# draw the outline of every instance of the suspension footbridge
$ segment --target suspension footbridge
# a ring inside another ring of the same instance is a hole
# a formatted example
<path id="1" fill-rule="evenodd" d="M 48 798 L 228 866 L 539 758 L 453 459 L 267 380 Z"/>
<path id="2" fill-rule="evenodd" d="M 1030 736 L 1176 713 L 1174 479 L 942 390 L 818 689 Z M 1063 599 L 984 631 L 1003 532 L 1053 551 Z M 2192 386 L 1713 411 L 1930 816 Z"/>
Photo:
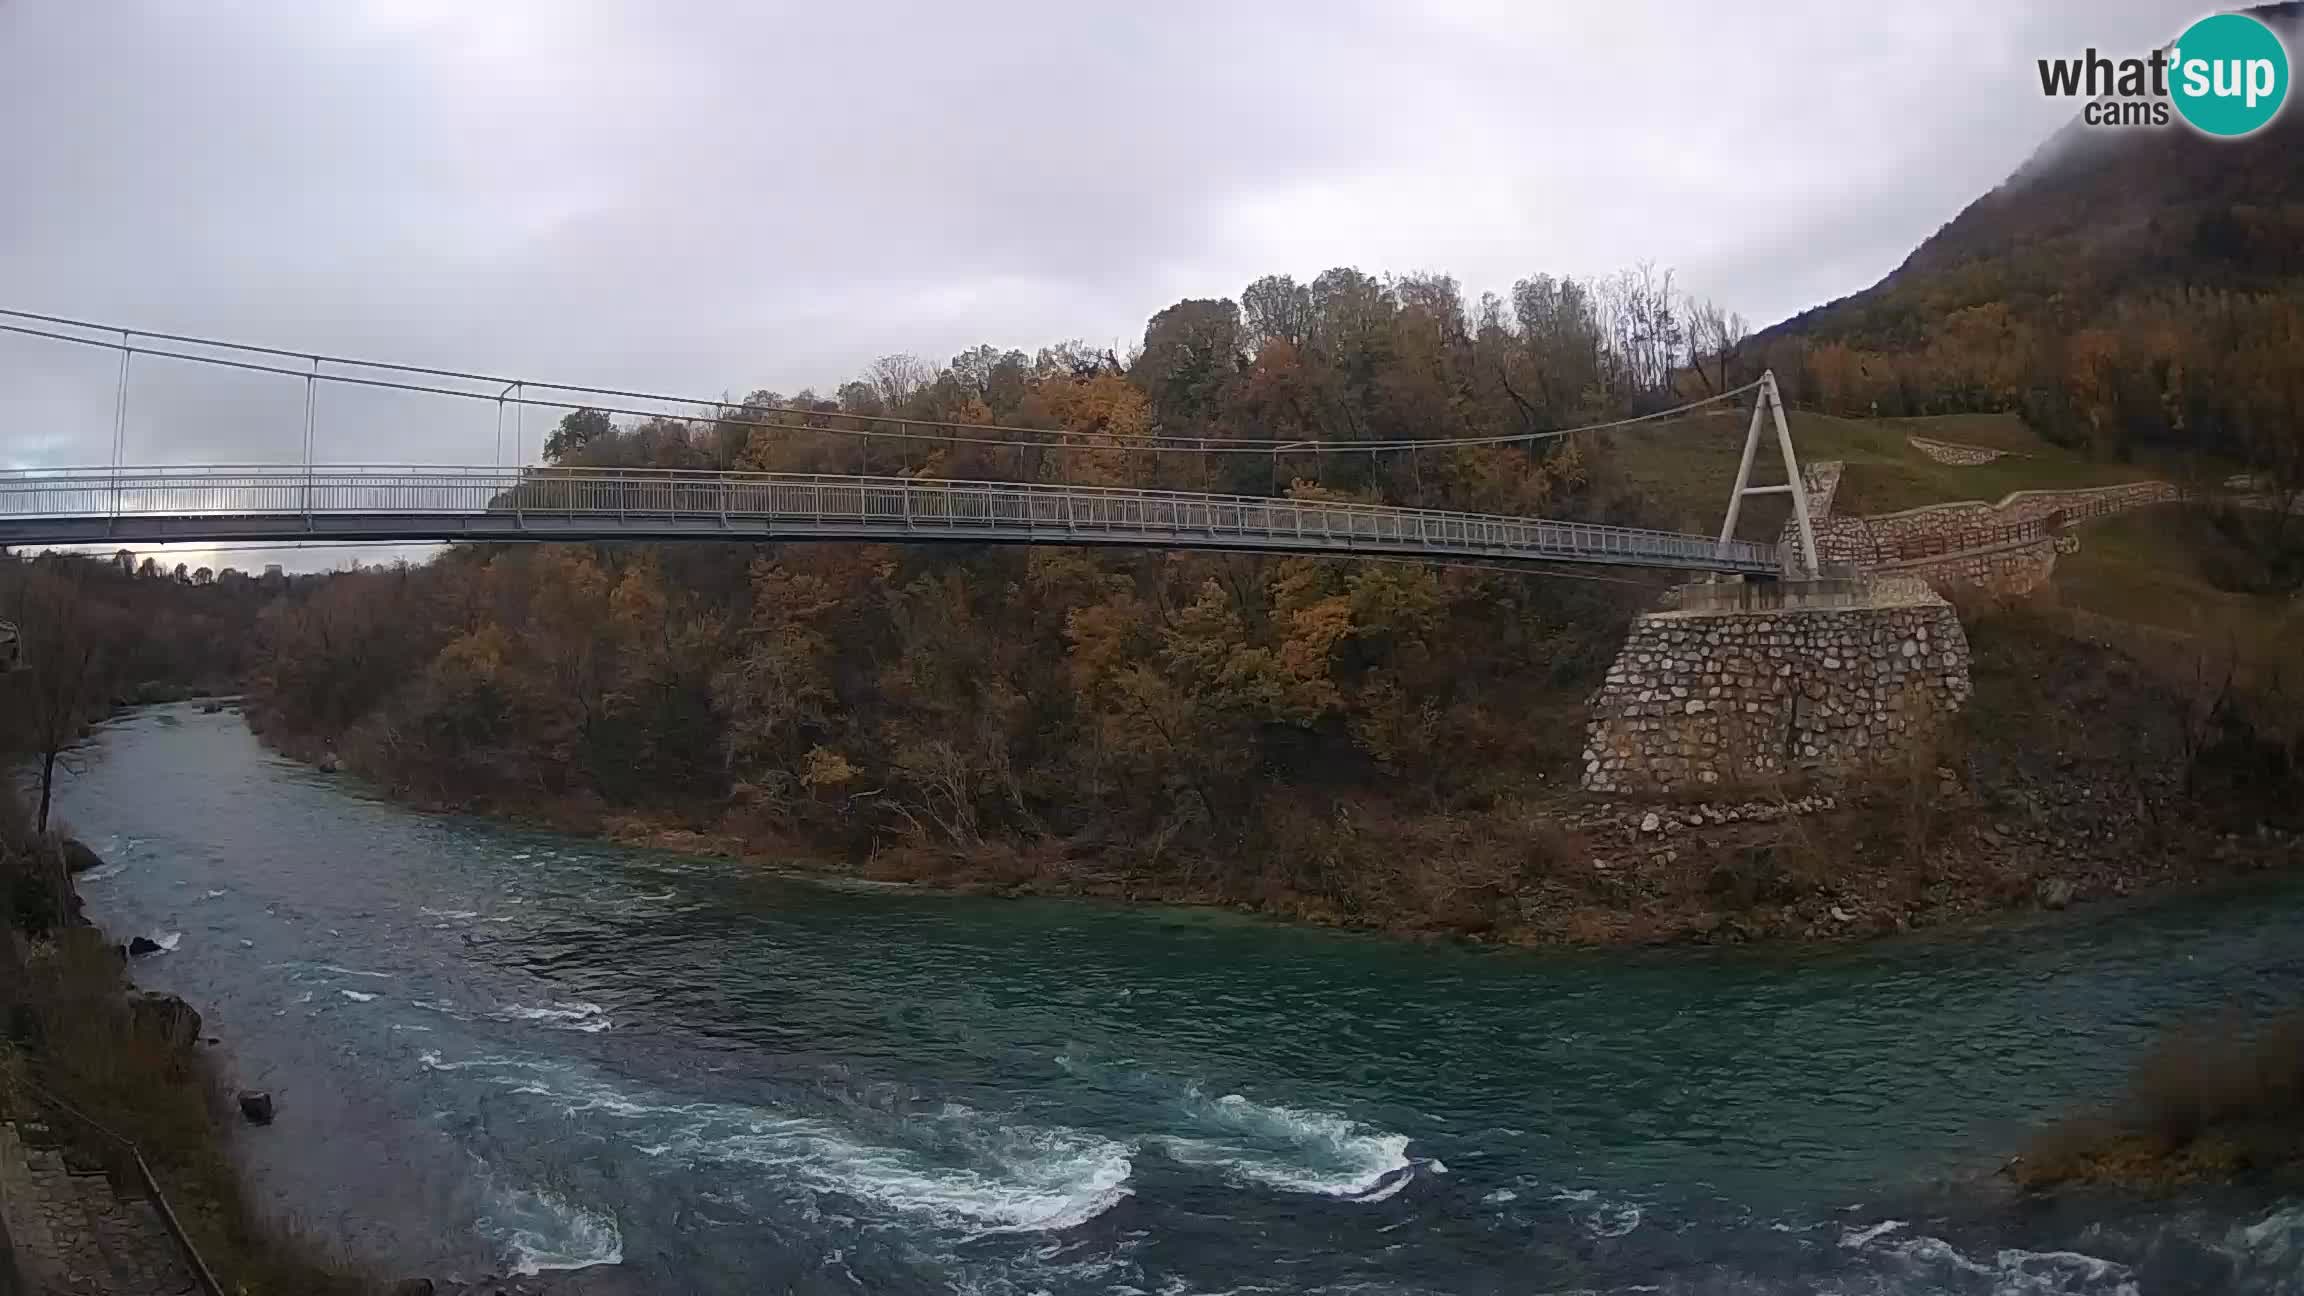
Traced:
<path id="1" fill-rule="evenodd" d="M 529 465 L 315 465 L 315 393 L 326 384 L 496 402 L 500 437 L 505 409 L 581 407 L 764 429 L 978 445 L 1025 445 L 1037 450 L 1220 454 L 1370 453 L 1537 440 L 1669 416 L 1679 409 L 1600 426 L 1507 437 L 1374 444 L 1105 437 L 871 416 L 824 417 L 821 411 L 769 409 L 293 352 L 0 310 L 0 332 L 120 353 L 111 465 L 0 470 L 0 546 L 189 542 L 844 541 L 1090 545 L 1592 565 L 1772 576 L 1786 568 L 1778 545 L 1734 539 L 1735 507 L 1746 495 L 1790 489 L 1746 484 L 1769 413 L 1790 472 L 1797 473 L 1772 376 L 1697 404 L 1753 395 L 1752 425 L 1726 524 L 1718 537 L 1572 521 L 1320 499 L 909 476 L 833 475 Z M 285 376 L 305 385 L 303 464 L 123 465 L 130 363 L 139 356 Z M 1801 537 L 1807 541 L 1805 501 L 1793 490 Z M 1812 541 L 1799 556 L 1814 570 Z"/>
<path id="2" fill-rule="evenodd" d="M 593 541 L 642 540 L 959 542 L 1092 545 L 1541 561 L 1772 574 L 1779 566 L 1776 545 L 1565 521 L 1293 499 L 1072 486 L 923 479 L 598 469 L 497 469 L 367 466 L 302 469 L 199 467 L 26 471 L 0 474 L 0 544 L 35 545 L 191 541 Z"/>

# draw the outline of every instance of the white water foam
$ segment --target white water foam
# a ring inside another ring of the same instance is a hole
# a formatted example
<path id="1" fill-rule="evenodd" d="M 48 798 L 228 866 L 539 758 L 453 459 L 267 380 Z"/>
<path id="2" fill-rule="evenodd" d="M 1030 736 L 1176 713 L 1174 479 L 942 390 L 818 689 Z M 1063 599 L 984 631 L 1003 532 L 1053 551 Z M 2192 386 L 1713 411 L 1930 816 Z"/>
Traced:
<path id="1" fill-rule="evenodd" d="M 1597 1238 L 1611 1239 L 1626 1236 L 1639 1228 L 1643 1221 L 1643 1211 L 1639 1205 L 1631 1203 L 1607 1202 L 1585 1216 L 1584 1223 L 1588 1231 Z"/>
<path id="2" fill-rule="evenodd" d="M 2112 1260 L 2071 1251 L 2034 1252 L 2018 1249 L 2001 1249 L 1988 1262 L 1970 1257 L 1940 1238 L 1921 1236 L 1888 1247 L 1885 1253 L 1928 1280 L 1967 1279 L 1959 1285 L 1965 1291 L 1981 1281 L 1994 1296 L 2140 1296 L 2130 1268 Z"/>
<path id="3" fill-rule="evenodd" d="M 1905 1221 L 1888 1219 L 1861 1230 L 1844 1230 L 1839 1245 L 1845 1249 L 1858 1249 L 1886 1234 L 1905 1227 Z"/>
<path id="4" fill-rule="evenodd" d="M 2304 1203 L 2276 1209 L 2257 1222 L 2234 1229 L 2228 1241 L 2231 1249 L 2261 1260 L 2297 1260 L 2299 1270 L 2304 1270 Z"/>
<path id="5" fill-rule="evenodd" d="M 920 1215 L 965 1231 L 988 1234 L 1061 1231 L 1086 1223 L 1131 1195 L 1125 1184 L 1134 1167 L 1127 1146 L 1070 1129 L 1000 1126 L 986 1131 L 982 1168 L 934 1165 L 909 1149 L 865 1146 L 838 1135 L 777 1136 L 749 1144 L 769 1165 L 800 1151 L 797 1169 L 821 1189 L 864 1198 L 906 1214 Z M 947 1118 L 973 1119 L 967 1109 L 947 1109 Z"/>
<path id="6" fill-rule="evenodd" d="M 1550 1199 L 1586 1208 L 1577 1213 L 1578 1220 L 1587 1233 L 1596 1238 L 1611 1239 L 1626 1236 L 1638 1229 L 1643 1220 L 1643 1209 L 1638 1203 L 1603 1199 L 1595 1189 L 1564 1189 L 1551 1194 Z"/>
<path id="7" fill-rule="evenodd" d="M 1170 1157 L 1186 1164 L 1213 1168 L 1233 1179 L 1288 1191 L 1371 1201 L 1385 1200 L 1403 1188 L 1417 1165 L 1407 1154 L 1408 1137 L 1365 1127 L 1339 1114 L 1257 1103 L 1235 1093 L 1210 1101 L 1189 1087 L 1184 1099 L 1187 1116 L 1212 1135 L 1170 1136 L 1159 1141 Z"/>
<path id="8" fill-rule="evenodd" d="M 536 1069 L 530 1064 L 523 1064 L 510 1059 L 495 1057 L 483 1057 L 454 1062 L 444 1061 L 440 1053 L 433 1050 L 424 1050 L 418 1054 L 418 1060 L 427 1069 L 439 1071 L 455 1071 L 486 1068 L 521 1068 Z"/>
<path id="9" fill-rule="evenodd" d="M 157 935 L 151 938 L 162 952 L 171 952 L 177 949 L 182 939 L 182 933 L 178 930 Z"/>
<path id="10" fill-rule="evenodd" d="M 318 972 L 377 979 L 394 979 L 397 974 L 349 968 L 330 964 L 291 961 L 268 964 L 268 968 L 289 970 L 296 973 Z"/>
<path id="11" fill-rule="evenodd" d="M 379 996 L 369 993 L 364 993 L 347 989 L 340 989 L 339 993 L 346 998 L 355 1002 L 366 1003 L 374 1000 Z"/>
<path id="12" fill-rule="evenodd" d="M 493 1192 L 490 1213 L 476 1222 L 480 1231 L 506 1247 L 514 1274 L 532 1277 L 546 1270 L 571 1270 L 622 1262 L 621 1233 L 614 1215 L 580 1207 L 541 1189 L 512 1189 Z"/>
<path id="13" fill-rule="evenodd" d="M 636 1123 L 635 1140 L 650 1154 L 689 1163 L 737 1164 L 770 1168 L 779 1182 L 815 1195 L 835 1195 L 968 1236 L 1055 1231 L 1076 1227 L 1129 1197 L 1132 1147 L 1079 1130 L 1014 1123 L 951 1103 L 936 1112 L 881 1118 L 879 1113 L 859 1112 L 881 1137 L 829 1119 L 728 1104 L 651 1102 L 551 1065 L 496 1059 L 448 1062 L 429 1050 L 419 1060 L 434 1071 L 496 1067 L 496 1081 L 513 1092 L 555 1101 L 568 1116 L 594 1112 Z"/>
<path id="14" fill-rule="evenodd" d="M 556 1029 L 593 1033 L 610 1029 L 614 1024 L 600 1005 L 578 1001 L 548 1001 L 542 1005 L 533 1006 L 514 1004 L 508 1005 L 489 1015 L 496 1020 L 538 1022 Z"/>
<path id="15" fill-rule="evenodd" d="M 424 916 L 457 920 L 469 920 L 479 916 L 478 911 L 457 909 L 443 910 L 420 906 L 419 912 Z"/>

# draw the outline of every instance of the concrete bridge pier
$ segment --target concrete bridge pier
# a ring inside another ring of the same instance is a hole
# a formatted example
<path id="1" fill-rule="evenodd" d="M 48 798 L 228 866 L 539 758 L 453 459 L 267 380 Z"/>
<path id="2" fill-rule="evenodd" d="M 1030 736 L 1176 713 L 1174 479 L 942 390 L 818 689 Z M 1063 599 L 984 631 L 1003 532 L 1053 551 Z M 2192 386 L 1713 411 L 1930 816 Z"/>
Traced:
<path id="1" fill-rule="evenodd" d="M 1955 610 L 1923 581 L 1906 576 L 1795 581 L 1748 582 L 1738 579 L 1683 585 L 1668 593 L 1661 608 L 1636 617 L 1626 642 L 1593 699 L 1582 783 L 1588 791 L 1625 796 L 1660 796 L 1768 786 L 1791 776 L 1832 780 L 1902 768 L 1970 698 L 1969 647 Z"/>

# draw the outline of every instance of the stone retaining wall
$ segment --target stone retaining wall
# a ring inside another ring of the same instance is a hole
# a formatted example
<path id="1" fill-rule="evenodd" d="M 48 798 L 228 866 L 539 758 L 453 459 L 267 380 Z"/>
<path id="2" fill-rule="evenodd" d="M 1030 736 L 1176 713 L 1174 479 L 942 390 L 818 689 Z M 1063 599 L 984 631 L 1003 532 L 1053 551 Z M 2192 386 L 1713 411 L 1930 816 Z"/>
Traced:
<path id="1" fill-rule="evenodd" d="M 1939 588 L 1974 585 L 2004 595 L 2025 594 L 2045 583 L 2053 570 L 2055 555 L 2074 551 L 2049 537 L 1991 544 L 1987 538 L 2002 529 L 2065 512 L 2093 511 L 2095 515 L 2176 501 L 2182 492 L 2172 482 L 2150 481 L 2087 489 L 2013 492 L 1997 503 L 1963 501 L 1867 516 L 1834 516 L 1830 512 L 1841 473 L 1841 464 L 1827 461 L 1805 471 L 1820 560 L 1869 572 L 1895 572 L 1922 577 Z M 1977 546 L 1941 556 L 1903 557 L 1969 542 Z M 1789 522 L 1782 541 L 1788 555 L 1798 539 Z"/>
<path id="2" fill-rule="evenodd" d="M 1939 589 L 1974 588 L 2009 597 L 2025 595 L 2046 584 L 2052 575 L 2058 555 L 2077 551 L 2077 539 L 2070 536 L 2046 536 L 1942 556 L 1879 565 L 1873 571 L 1914 576 Z"/>
<path id="3" fill-rule="evenodd" d="M 1889 605 L 1837 610 L 1648 613 L 1636 619 L 1625 645 L 1593 699 L 1582 785 L 1592 792 L 1648 796 L 1771 784 L 1790 774 L 1833 779 L 1899 766 L 1969 697 L 1969 649 L 1954 609 L 1934 595 L 1900 597 Z"/>
<path id="4" fill-rule="evenodd" d="M 2147 481 L 2090 489 L 2014 492 L 1996 504 L 1973 501 L 1927 506 L 1859 519 L 1882 558 L 1890 558 L 1898 552 L 2046 518 L 2055 513 L 2090 508 L 2113 512 L 2179 500 L 2179 487 L 2165 481 Z"/>
<path id="5" fill-rule="evenodd" d="M 2009 453 L 2003 450 L 1957 443 L 1939 441 L 1911 434 L 1907 439 L 1909 444 L 1927 458 L 1945 464 L 1959 466 L 1976 466 L 1989 463 Z"/>

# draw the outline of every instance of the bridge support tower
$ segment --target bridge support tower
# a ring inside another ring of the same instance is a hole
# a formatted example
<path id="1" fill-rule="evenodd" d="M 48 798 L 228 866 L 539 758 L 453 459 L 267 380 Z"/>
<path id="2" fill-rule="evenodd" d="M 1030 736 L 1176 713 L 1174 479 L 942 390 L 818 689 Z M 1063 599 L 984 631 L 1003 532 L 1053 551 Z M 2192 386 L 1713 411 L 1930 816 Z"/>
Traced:
<path id="1" fill-rule="evenodd" d="M 1773 370 L 1764 371 L 1756 389 L 1752 418 L 1718 542 L 1720 555 L 1727 555 L 1741 516 L 1743 502 L 1748 496 L 1782 494 L 1790 497 L 1792 517 L 1785 529 L 1785 546 L 1797 539 L 1797 549 L 1786 554 L 1785 567 L 1788 577 L 1814 579 L 1822 573 L 1807 491 Z M 1762 439 L 1772 427 L 1786 480 L 1776 485 L 1754 486 L 1749 483 Z"/>

